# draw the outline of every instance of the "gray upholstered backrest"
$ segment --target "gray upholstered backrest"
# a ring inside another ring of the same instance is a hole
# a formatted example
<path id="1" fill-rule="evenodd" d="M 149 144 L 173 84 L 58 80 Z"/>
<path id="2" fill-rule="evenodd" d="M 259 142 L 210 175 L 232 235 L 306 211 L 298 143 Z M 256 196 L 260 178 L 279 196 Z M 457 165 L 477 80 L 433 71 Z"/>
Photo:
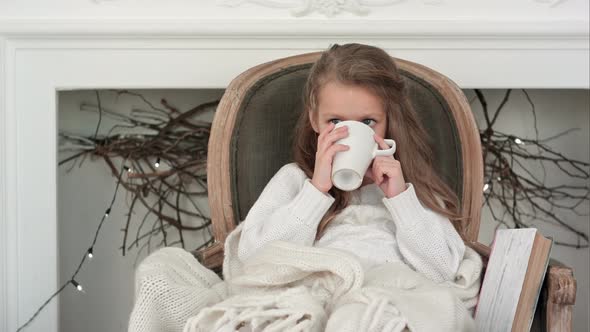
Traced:
<path id="1" fill-rule="evenodd" d="M 311 63 L 286 68 L 261 80 L 247 93 L 237 118 L 231 145 L 231 175 L 234 215 L 236 222 L 241 222 L 270 179 L 283 165 L 292 162 L 292 142 L 295 125 L 302 109 L 302 91 Z M 461 152 L 456 127 L 448 106 L 443 97 L 427 83 L 407 72 L 402 71 L 402 75 L 406 78 L 412 102 L 430 135 L 434 156 L 436 170 L 461 199 L 462 177 Z"/>

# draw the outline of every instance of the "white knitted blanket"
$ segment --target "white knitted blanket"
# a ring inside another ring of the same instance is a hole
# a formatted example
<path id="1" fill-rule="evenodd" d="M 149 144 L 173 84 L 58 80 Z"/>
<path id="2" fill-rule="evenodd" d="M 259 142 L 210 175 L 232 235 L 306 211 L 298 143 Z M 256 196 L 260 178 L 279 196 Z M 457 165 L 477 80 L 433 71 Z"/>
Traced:
<path id="1" fill-rule="evenodd" d="M 186 251 L 176 248 L 164 248 L 147 257 L 138 268 L 136 278 L 136 302 L 130 317 L 129 331 L 182 331 L 187 332 L 208 331 L 407 331 L 475 331 L 475 324 L 471 314 L 477 302 L 482 264 L 481 259 L 472 249 L 468 248 L 454 281 L 437 284 L 399 262 L 385 264 L 364 272 L 354 256 L 338 249 L 307 247 L 279 241 L 268 244 L 244 263 L 238 259 L 237 252 L 241 226 L 228 236 L 225 243 L 224 280 L 202 266 Z"/>

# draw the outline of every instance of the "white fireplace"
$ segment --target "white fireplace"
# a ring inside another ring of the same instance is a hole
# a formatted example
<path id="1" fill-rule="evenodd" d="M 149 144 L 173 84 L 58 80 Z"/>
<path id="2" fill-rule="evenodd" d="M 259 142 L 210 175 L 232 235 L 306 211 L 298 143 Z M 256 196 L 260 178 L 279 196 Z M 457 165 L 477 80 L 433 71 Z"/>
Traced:
<path id="1" fill-rule="evenodd" d="M 589 88 L 588 2 L 583 0 L 569 1 L 417 1 L 413 2 L 348 0 L 344 1 L 263 0 L 255 1 L 152 1 L 134 2 L 122 0 L 76 2 L 63 0 L 50 2 L 29 0 L 0 4 L 0 331 L 13 331 L 31 315 L 61 281 L 57 279 L 57 200 L 56 195 L 57 141 L 56 98 L 58 90 L 106 88 L 225 88 L 232 78 L 251 66 L 281 57 L 324 49 L 332 43 L 359 42 L 380 46 L 395 56 L 424 64 L 445 74 L 464 88 Z M 58 331 L 57 304 L 53 301 L 28 329 L 34 331 Z"/>

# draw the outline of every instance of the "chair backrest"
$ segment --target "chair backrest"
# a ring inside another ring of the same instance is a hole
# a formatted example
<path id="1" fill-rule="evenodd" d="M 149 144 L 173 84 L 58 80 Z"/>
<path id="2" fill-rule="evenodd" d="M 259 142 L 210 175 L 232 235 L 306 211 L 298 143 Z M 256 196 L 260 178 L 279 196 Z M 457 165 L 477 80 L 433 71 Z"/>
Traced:
<path id="1" fill-rule="evenodd" d="M 246 71 L 233 80 L 227 88 L 220 102 L 213 122 L 208 151 L 208 188 L 214 236 L 217 243 L 222 244 L 229 232 L 243 219 L 270 179 L 280 167 L 292 161 L 292 136 L 297 118 L 302 110 L 302 92 L 310 67 L 320 56 L 319 51 L 285 58 L 259 65 Z M 447 77 L 427 67 L 405 60 L 394 58 L 408 85 L 412 102 L 431 138 L 436 170 L 459 196 L 463 215 L 468 217 L 463 228 L 463 237 L 469 241 L 476 241 L 479 227 L 483 180 L 483 166 L 479 134 L 468 103 L 461 89 Z"/>

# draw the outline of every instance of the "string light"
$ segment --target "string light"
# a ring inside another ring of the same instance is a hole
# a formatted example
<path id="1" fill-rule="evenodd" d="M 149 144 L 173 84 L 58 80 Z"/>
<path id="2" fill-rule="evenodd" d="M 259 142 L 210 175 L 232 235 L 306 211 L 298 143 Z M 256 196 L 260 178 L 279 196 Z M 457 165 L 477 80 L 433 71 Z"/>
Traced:
<path id="1" fill-rule="evenodd" d="M 72 279 L 71 281 L 70 279 L 70 281 L 78 291 L 86 293 L 85 292 L 83 288 L 82 285 L 79 284 L 79 283 Z"/>
<path id="2" fill-rule="evenodd" d="M 117 181 L 113 195 L 109 206 L 104 213 L 96 230 L 92 244 L 82 257 L 77 268 L 69 280 L 63 283 L 60 288 L 51 295 L 37 310 L 26 322 L 17 329 L 17 332 L 21 331 L 33 321 L 46 306 L 70 284 L 72 284 L 79 292 L 85 293 L 85 291 L 81 284 L 76 281 L 75 279 L 87 258 L 92 259 L 94 255 L 93 252 L 93 248 L 96 243 L 101 228 L 104 222 L 108 217 L 114 204 L 121 181 L 121 177 L 123 173 L 123 170 L 129 170 L 128 166 L 123 166 L 117 177 Z"/>
<path id="3" fill-rule="evenodd" d="M 160 165 L 160 157 L 158 157 L 156 162 L 155 163 L 154 165 L 157 169 Z"/>
<path id="4" fill-rule="evenodd" d="M 486 192 L 489 188 L 489 184 L 487 183 L 486 183 L 483 188 L 483 191 Z"/>
<path id="5" fill-rule="evenodd" d="M 501 177 L 497 177 L 497 181 L 501 181 L 503 179 Z"/>
<path id="6" fill-rule="evenodd" d="M 520 145 L 524 145 L 525 143 L 519 138 L 515 138 L 514 141 L 516 144 Z"/>

